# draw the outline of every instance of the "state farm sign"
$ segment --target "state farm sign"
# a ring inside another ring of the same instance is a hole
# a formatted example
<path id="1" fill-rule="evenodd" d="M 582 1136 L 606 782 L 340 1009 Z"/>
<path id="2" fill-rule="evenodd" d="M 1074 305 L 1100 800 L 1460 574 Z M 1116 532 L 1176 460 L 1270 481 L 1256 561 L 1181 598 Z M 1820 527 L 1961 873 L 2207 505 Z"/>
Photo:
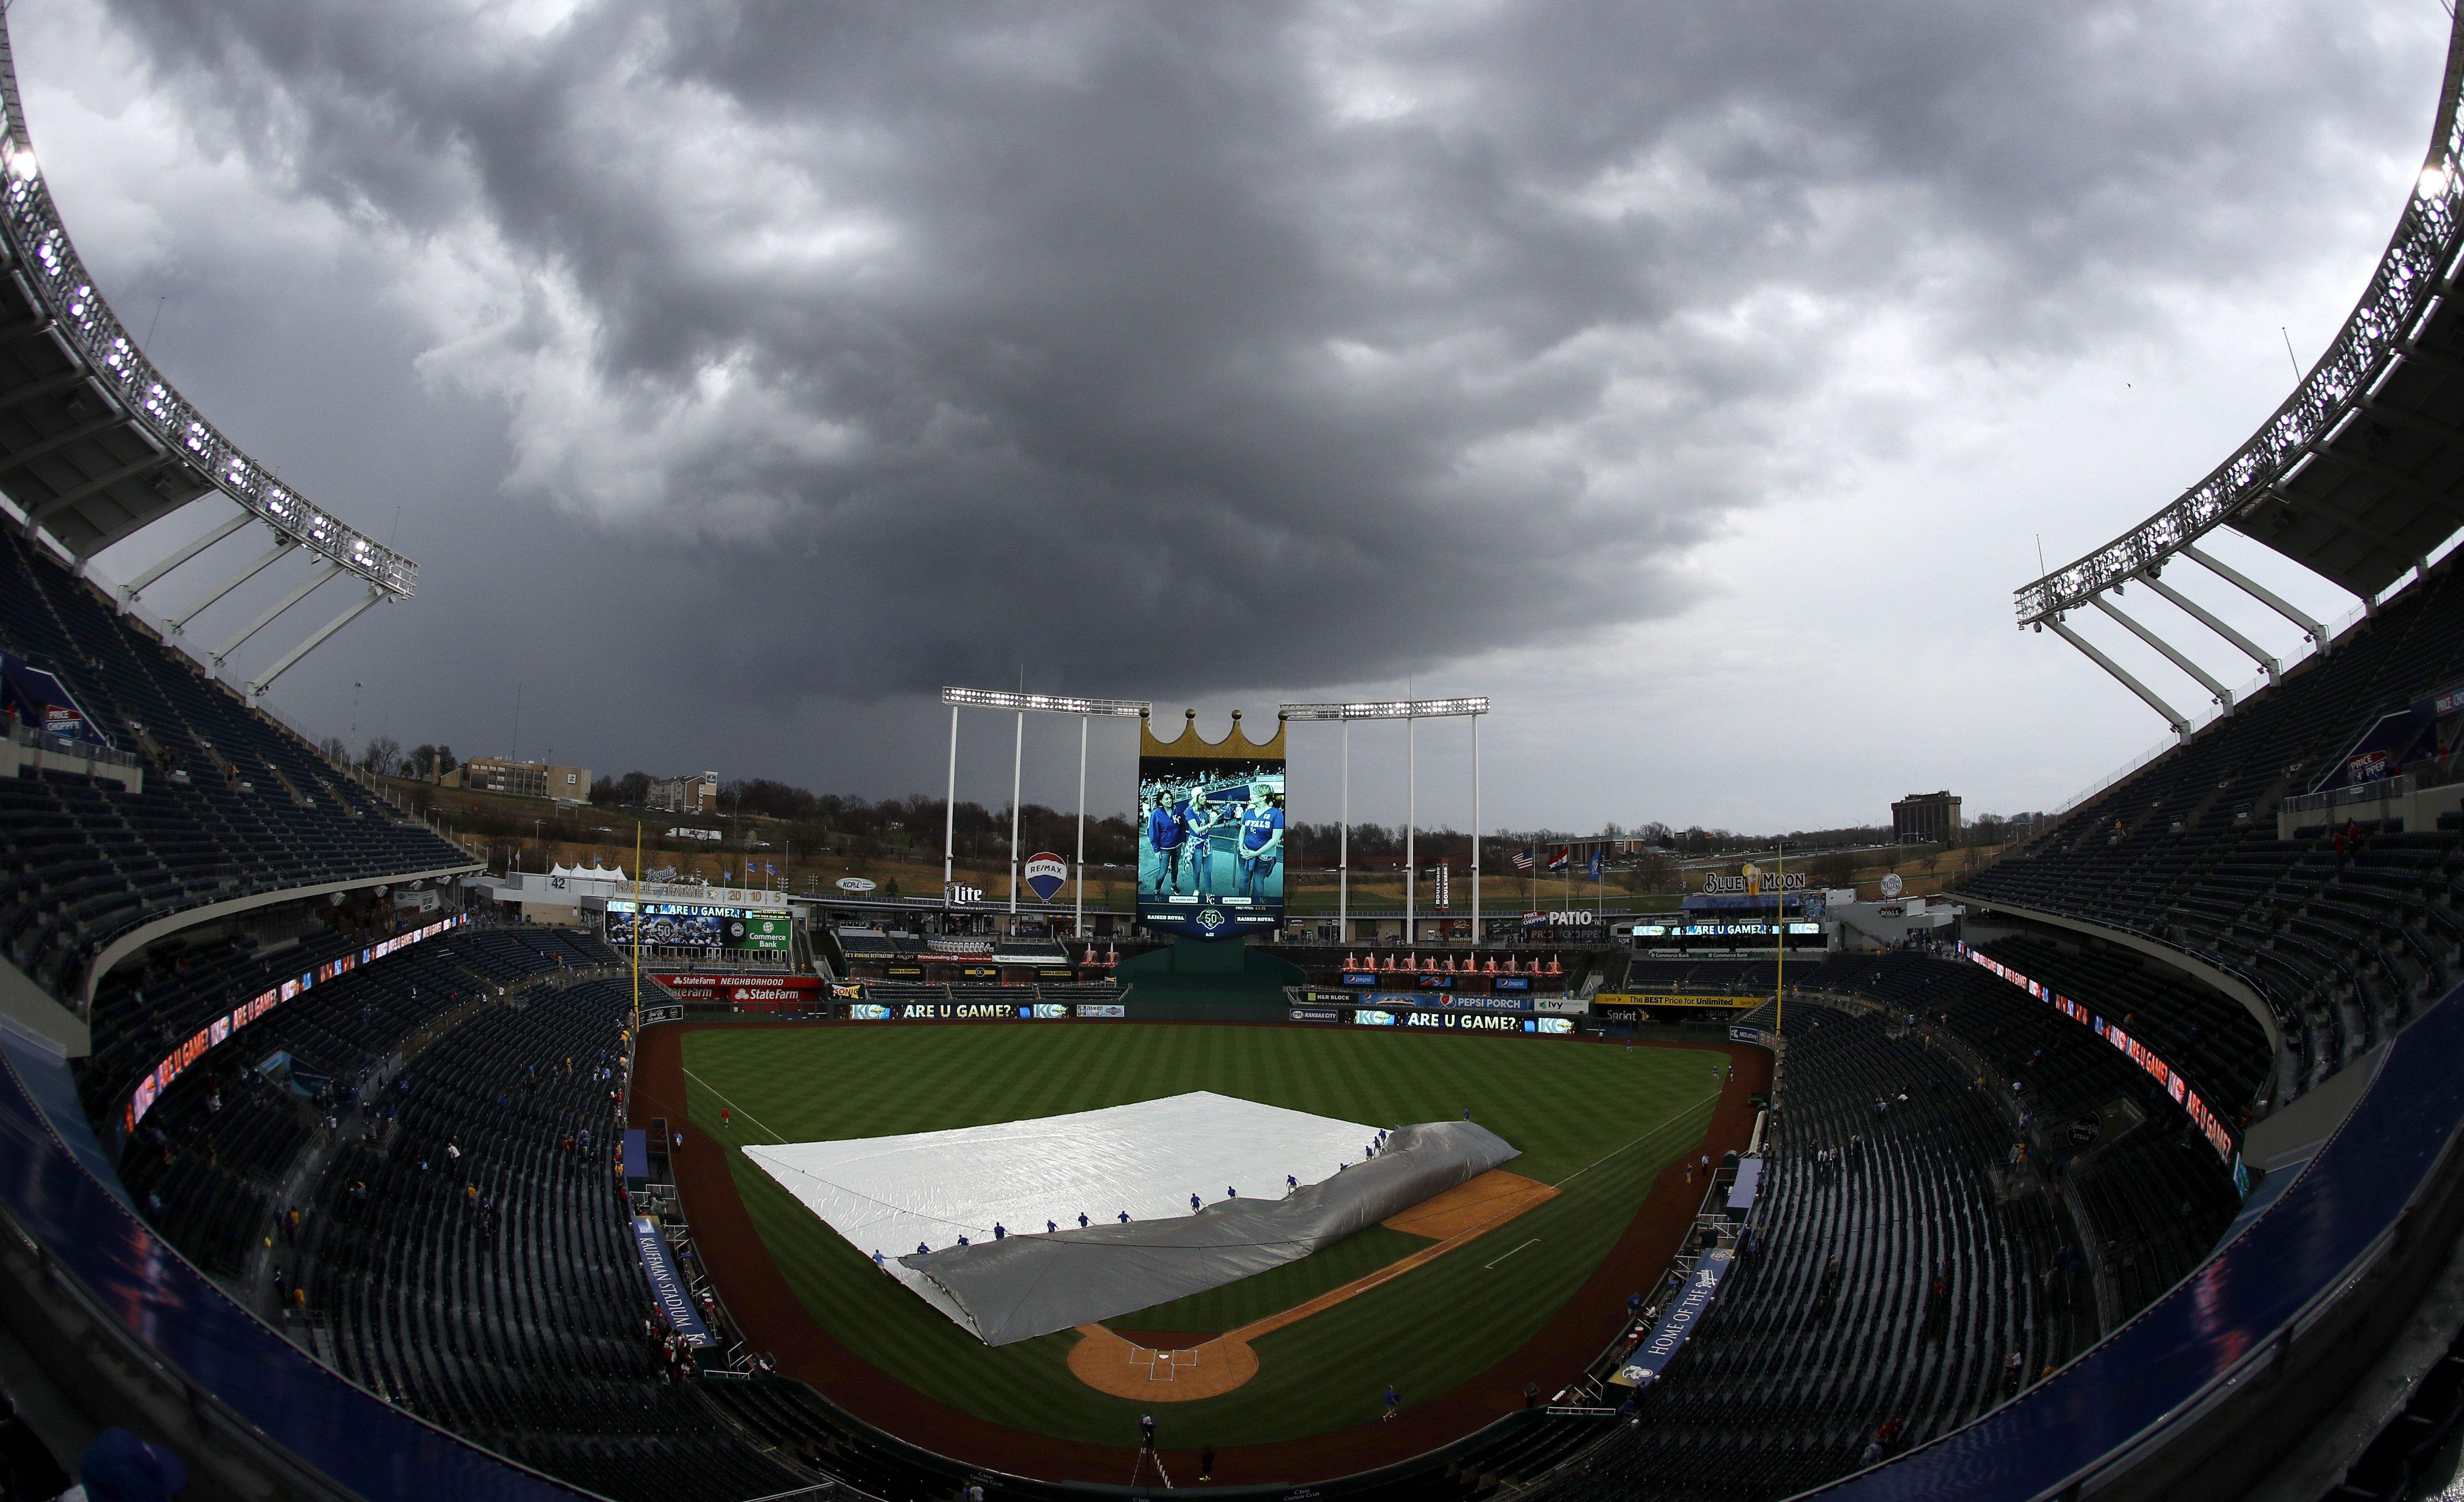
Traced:
<path id="1" fill-rule="evenodd" d="M 764 976 L 666 973 L 652 976 L 685 1003 L 721 1004 L 751 1010 L 773 1010 L 811 1006 L 820 1004 L 822 983 L 817 976 Z"/>

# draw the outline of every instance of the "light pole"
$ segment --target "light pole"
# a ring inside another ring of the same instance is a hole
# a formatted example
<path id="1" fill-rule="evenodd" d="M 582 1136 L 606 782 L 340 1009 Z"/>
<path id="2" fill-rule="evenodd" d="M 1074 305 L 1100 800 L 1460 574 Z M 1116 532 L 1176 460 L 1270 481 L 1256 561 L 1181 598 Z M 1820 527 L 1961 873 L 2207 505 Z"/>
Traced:
<path id="1" fill-rule="evenodd" d="M 1019 880 L 1019 819 L 1023 718 L 1026 712 L 1068 714 L 1082 718 L 1079 827 L 1079 920 L 1083 935 L 1084 792 L 1087 735 L 1084 719 L 1094 717 L 1135 718 L 1152 711 L 1152 702 L 947 687 L 941 693 L 942 701 L 952 706 L 948 795 L 945 805 L 944 907 L 952 905 L 949 896 L 954 881 L 955 783 L 959 708 L 976 707 L 1015 711 L 1018 718 L 1014 749 L 1009 912 L 1016 914 Z"/>
<path id="2" fill-rule="evenodd" d="M 1476 948 L 1482 940 L 1480 909 L 1481 897 L 1481 829 L 1479 759 L 1479 717 L 1475 715 L 1470 718 L 1472 762 L 1471 899 L 1471 943 Z"/>
<path id="3" fill-rule="evenodd" d="M 1073 910 L 1073 937 L 1084 939 L 1086 935 L 1084 917 L 1084 877 L 1086 786 L 1089 718 L 1082 713 L 1079 717 L 1081 724 L 1081 751 L 1079 766 L 1076 832 L 1075 871 L 1075 895 Z"/>
<path id="4" fill-rule="evenodd" d="M 1024 713 L 1023 709 L 1017 713 L 1014 745 L 1013 786 L 1011 802 L 1012 824 L 1009 847 L 1008 910 L 1012 919 L 1012 932 L 1016 929 L 1015 918 L 1018 910 L 1020 807 L 1021 773 L 1023 762 L 1023 740 Z"/>
<path id="5" fill-rule="evenodd" d="M 948 787 L 945 802 L 944 908 L 951 907 L 951 895 L 954 884 L 955 776 L 957 744 L 958 708 L 957 703 L 952 700 Z M 949 693 L 945 690 L 945 700 Z"/>
<path id="6" fill-rule="evenodd" d="M 1344 729 L 1341 741 L 1344 835 L 1339 856 L 1339 921 L 1347 931 L 1342 937 L 1348 941 L 1348 726 L 1353 720 L 1405 720 L 1407 727 L 1406 938 L 1416 917 L 1415 844 L 1416 806 L 1412 774 L 1416 756 L 1416 720 L 1422 718 L 1467 718 L 1472 720 L 1474 786 L 1473 791 L 1474 851 L 1473 922 L 1475 945 L 1479 942 L 1478 825 L 1479 818 L 1477 733 L 1478 718 L 1491 712 L 1487 696 L 1447 699 L 1287 704 L 1280 707 L 1285 719 L 1339 722 Z"/>

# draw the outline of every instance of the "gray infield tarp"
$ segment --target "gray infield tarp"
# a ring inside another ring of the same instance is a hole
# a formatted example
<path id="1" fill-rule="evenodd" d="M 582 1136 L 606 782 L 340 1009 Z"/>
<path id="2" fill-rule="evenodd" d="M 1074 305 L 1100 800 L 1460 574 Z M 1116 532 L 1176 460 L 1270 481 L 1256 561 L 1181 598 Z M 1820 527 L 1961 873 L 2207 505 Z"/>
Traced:
<path id="1" fill-rule="evenodd" d="M 934 1282 L 956 1305 L 969 1327 L 989 1345 L 999 1346 L 1114 1316 L 1217 1287 L 1300 1258 L 1446 1191 L 1520 1155 L 1518 1150 L 1475 1122 L 1448 1121 L 1397 1128 L 1378 1156 L 1280 1200 L 1228 1199 L 1183 1217 L 1016 1236 L 895 1259 Z"/>

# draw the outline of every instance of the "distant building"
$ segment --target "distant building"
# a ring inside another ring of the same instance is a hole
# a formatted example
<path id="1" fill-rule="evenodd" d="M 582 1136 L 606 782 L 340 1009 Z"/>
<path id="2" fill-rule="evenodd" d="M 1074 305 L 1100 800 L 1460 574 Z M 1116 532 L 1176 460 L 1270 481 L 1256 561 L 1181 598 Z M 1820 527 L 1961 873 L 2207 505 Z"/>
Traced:
<path id="1" fill-rule="evenodd" d="M 588 768 L 554 765 L 542 762 L 492 758 L 472 758 L 457 768 L 461 786 L 470 790 L 516 796 L 580 802 L 587 798 L 593 776 Z"/>
<path id="2" fill-rule="evenodd" d="M 1904 844 L 1947 843 L 1958 835 L 1961 826 L 1961 798 L 1945 790 L 1932 793 L 1911 794 L 1892 805 L 1894 842 Z"/>
<path id="3" fill-rule="evenodd" d="M 648 808 L 689 813 L 714 813 L 717 810 L 719 783 L 715 772 L 707 771 L 697 774 L 655 782 L 650 784 L 647 804 Z"/>

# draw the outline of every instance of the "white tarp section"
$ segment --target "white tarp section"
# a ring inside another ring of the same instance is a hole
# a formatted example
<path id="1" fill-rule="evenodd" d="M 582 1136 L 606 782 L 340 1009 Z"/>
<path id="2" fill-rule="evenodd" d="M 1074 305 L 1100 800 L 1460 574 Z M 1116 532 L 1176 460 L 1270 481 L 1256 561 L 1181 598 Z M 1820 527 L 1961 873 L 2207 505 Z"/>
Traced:
<path id="1" fill-rule="evenodd" d="M 997 1222 L 1013 1234 L 1043 1233 L 1047 1219 L 1073 1230 L 1082 1211 L 1095 1224 L 1115 1225 L 1122 1210 L 1138 1222 L 1191 1215 L 1190 1196 L 1213 1204 L 1233 1191 L 1251 1200 L 1283 1197 L 1288 1176 L 1307 1185 L 1364 1160 L 1378 1129 L 1204 1092 L 1100 1110 L 977 1127 L 891 1137 L 748 1147 L 745 1153 L 864 1255 L 884 1254 L 891 1272 L 970 1330 L 977 1328 L 933 1280 L 895 1262 L 923 1245 L 941 1251 L 965 1235 L 973 1242 L 990 1241 Z"/>

